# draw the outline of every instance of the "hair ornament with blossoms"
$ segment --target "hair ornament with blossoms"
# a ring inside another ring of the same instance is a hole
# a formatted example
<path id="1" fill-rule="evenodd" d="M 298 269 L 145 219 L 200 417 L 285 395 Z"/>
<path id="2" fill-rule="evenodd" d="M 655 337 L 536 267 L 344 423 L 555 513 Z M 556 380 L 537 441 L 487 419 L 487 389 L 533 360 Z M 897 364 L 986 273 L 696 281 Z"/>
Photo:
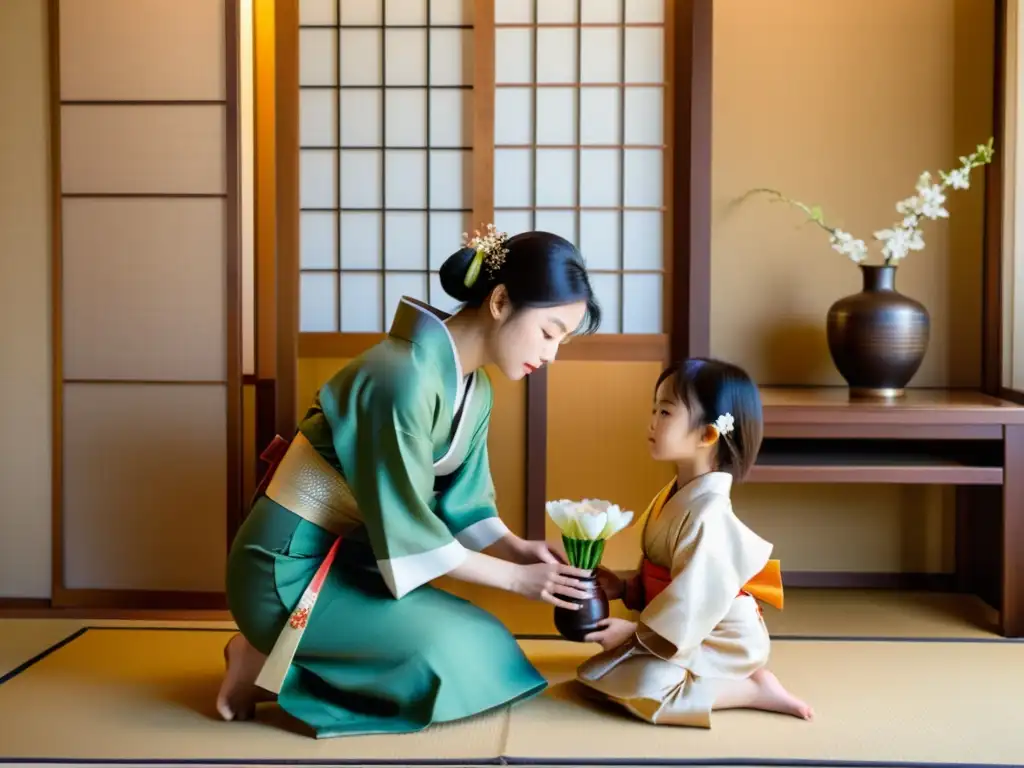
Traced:
<path id="1" fill-rule="evenodd" d="M 486 225 L 485 234 L 481 235 L 480 230 L 475 230 L 473 238 L 469 238 L 468 233 L 462 233 L 463 247 L 475 249 L 476 254 L 468 266 L 464 282 L 466 287 L 472 287 L 477 280 L 482 266 L 487 268 L 488 272 L 491 276 L 501 267 L 508 252 L 504 245 L 508 237 L 507 233 L 497 231 L 496 226 L 492 223 Z"/>
<path id="2" fill-rule="evenodd" d="M 719 416 L 713 424 L 721 436 L 727 435 L 734 430 L 734 418 L 730 413 L 726 413 Z"/>

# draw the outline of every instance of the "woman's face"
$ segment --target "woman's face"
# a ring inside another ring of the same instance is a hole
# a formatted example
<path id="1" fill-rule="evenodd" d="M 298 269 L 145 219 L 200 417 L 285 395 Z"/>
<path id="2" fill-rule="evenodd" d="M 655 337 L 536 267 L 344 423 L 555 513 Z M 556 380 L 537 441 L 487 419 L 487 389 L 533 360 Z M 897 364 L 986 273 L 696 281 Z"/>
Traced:
<path id="1" fill-rule="evenodd" d="M 559 346 L 582 323 L 586 310 L 586 304 L 582 302 L 547 308 L 525 308 L 513 313 L 506 297 L 491 302 L 492 314 L 497 322 L 497 326 L 490 338 L 490 357 L 495 365 L 510 379 L 519 380 L 555 359 Z"/>

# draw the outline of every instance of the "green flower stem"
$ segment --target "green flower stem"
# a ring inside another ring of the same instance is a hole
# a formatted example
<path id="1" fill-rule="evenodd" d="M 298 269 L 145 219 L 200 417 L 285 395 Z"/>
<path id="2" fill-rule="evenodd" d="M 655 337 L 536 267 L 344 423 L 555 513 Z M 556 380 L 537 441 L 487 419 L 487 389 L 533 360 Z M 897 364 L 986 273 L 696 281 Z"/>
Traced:
<path id="1" fill-rule="evenodd" d="M 591 563 L 589 567 L 592 570 L 598 567 L 602 559 L 605 546 L 605 539 L 602 539 L 594 542 L 594 549 Z"/>
<path id="2" fill-rule="evenodd" d="M 605 547 L 605 540 L 586 540 L 571 538 L 563 534 L 562 538 L 564 546 L 570 565 L 586 570 L 593 570 L 598 567 L 602 559 Z"/>
<path id="3" fill-rule="evenodd" d="M 579 567 L 578 564 L 577 547 L 576 549 L 577 540 L 571 538 L 563 534 L 562 539 L 563 543 L 569 562 L 569 564 L 575 567 Z"/>
<path id="4" fill-rule="evenodd" d="M 775 197 L 778 201 L 786 203 L 799 209 L 807 215 L 810 221 L 820 227 L 831 235 L 835 235 L 835 228 L 828 225 L 824 222 L 824 217 L 822 209 L 817 206 L 812 208 L 801 202 L 788 198 L 780 192 L 776 190 L 768 188 L 758 188 L 751 190 L 749 194 L 754 194 L 758 193 L 765 194 Z"/>

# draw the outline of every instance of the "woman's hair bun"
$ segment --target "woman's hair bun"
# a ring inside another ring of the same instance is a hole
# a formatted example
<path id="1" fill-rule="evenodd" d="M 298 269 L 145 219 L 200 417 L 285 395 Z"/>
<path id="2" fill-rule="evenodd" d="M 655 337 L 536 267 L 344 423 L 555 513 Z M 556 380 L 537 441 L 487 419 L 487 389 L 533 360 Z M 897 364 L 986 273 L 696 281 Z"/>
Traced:
<path id="1" fill-rule="evenodd" d="M 464 247 L 449 256 L 442 265 L 439 271 L 439 275 L 442 287 L 447 294 L 457 301 L 462 302 L 471 302 L 486 295 L 491 286 L 487 276 L 487 270 L 481 270 L 479 276 L 472 286 L 467 287 L 464 282 L 471 263 L 476 255 L 476 250 L 471 247 Z"/>
<path id="2" fill-rule="evenodd" d="M 600 327 L 601 309 L 593 291 L 582 255 L 573 243 L 561 236 L 546 231 L 525 231 L 510 237 L 496 230 L 493 224 L 487 226 L 487 234 L 477 238 L 448 257 L 439 270 L 440 283 L 445 292 L 465 307 L 472 308 L 480 307 L 497 283 L 505 286 L 512 309 L 550 307 L 586 302 L 586 312 L 583 323 L 575 332 L 589 335 Z M 470 287 L 466 285 L 467 276 L 473 277 Z M 478 243 L 486 253 L 475 250 Z"/>

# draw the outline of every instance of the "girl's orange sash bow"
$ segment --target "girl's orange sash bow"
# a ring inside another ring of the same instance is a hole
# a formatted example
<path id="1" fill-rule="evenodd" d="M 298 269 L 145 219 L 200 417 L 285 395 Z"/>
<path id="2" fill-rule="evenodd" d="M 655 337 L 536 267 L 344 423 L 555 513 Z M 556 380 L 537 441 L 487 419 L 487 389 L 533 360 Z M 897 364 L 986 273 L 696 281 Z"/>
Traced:
<path id="1" fill-rule="evenodd" d="M 747 594 L 780 610 L 783 608 L 783 591 L 780 560 L 768 560 L 765 567 L 741 588 L 739 595 Z M 649 604 L 671 581 L 671 574 L 669 569 L 658 566 L 644 557 L 639 577 L 643 592 L 642 601 L 644 605 Z M 643 532 L 648 520 L 657 519 L 675 488 L 676 480 L 672 479 L 651 502 L 637 523 Z"/>

